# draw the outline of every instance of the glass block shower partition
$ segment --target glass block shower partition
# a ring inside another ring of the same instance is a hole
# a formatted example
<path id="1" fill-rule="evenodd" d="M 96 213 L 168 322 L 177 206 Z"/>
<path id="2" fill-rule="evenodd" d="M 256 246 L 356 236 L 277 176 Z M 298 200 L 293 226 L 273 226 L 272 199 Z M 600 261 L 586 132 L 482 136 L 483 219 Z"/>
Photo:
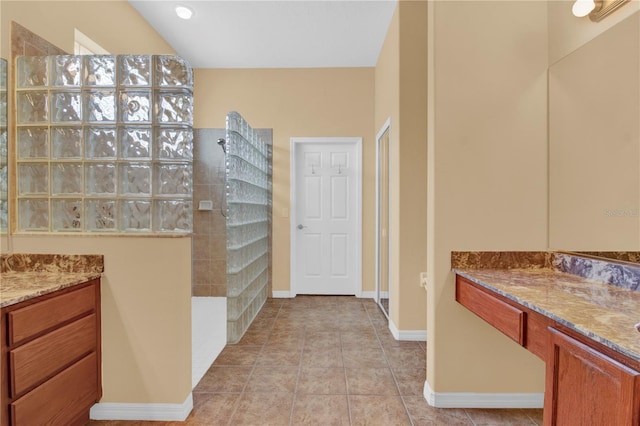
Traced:
<path id="1" fill-rule="evenodd" d="M 226 166 L 227 201 L 227 309 L 228 313 L 227 334 L 229 343 L 237 343 L 255 317 L 266 300 L 267 296 L 269 251 L 268 242 L 268 205 L 270 198 L 269 147 L 237 112 L 232 112 L 227 115 L 226 126 L 227 131 L 226 138 L 227 159 Z"/>
<path id="2" fill-rule="evenodd" d="M 191 67 L 179 57 L 162 55 L 90 55 L 86 56 L 58 56 L 18 57 L 16 67 L 17 167 L 18 231 L 35 232 L 187 233 L 192 231 L 192 198 L 193 80 Z"/>

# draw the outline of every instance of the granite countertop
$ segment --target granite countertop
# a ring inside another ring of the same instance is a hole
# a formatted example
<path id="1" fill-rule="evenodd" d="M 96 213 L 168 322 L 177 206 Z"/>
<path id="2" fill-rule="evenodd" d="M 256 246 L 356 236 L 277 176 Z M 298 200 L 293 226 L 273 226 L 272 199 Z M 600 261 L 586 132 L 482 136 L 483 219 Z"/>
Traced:
<path id="1" fill-rule="evenodd" d="M 99 277 L 104 271 L 104 259 L 102 255 L 75 255 L 35 254 L 29 253 L 27 254 L 14 254 L 0 255 L 0 308 L 8 306 L 36 297 L 80 284 Z"/>
<path id="2" fill-rule="evenodd" d="M 488 267 L 469 267 L 474 265 L 458 265 L 453 261 L 453 272 L 532 310 L 552 319 L 585 336 L 601 343 L 632 359 L 640 362 L 640 334 L 634 327 L 640 322 L 640 291 L 609 283 L 600 279 L 586 278 L 575 271 L 571 273 L 558 270 L 558 262 L 548 262 L 543 265 L 539 264 L 511 269 L 500 266 L 496 268 Z M 591 271 L 597 269 L 597 265 L 591 267 Z"/>
<path id="3" fill-rule="evenodd" d="M 12 271 L 0 273 L 0 308 L 8 306 L 46 294 L 59 290 L 83 283 L 101 276 L 100 272 L 18 272 Z"/>

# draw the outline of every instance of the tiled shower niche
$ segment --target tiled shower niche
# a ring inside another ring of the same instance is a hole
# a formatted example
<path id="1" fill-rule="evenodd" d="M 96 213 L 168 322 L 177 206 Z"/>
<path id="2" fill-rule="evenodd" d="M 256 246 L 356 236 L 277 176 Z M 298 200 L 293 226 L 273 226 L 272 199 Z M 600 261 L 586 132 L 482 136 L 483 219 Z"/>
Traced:
<path id="1" fill-rule="evenodd" d="M 19 56 L 16 66 L 18 230 L 28 232 L 188 233 L 192 231 L 193 141 L 193 80 L 191 67 L 179 57 L 160 55 L 98 55 L 76 56 Z"/>
<path id="2" fill-rule="evenodd" d="M 228 342 L 235 343 L 240 340 L 267 298 L 269 274 L 269 237 L 270 169 L 269 147 L 238 113 L 232 112 L 227 115 L 226 156 L 227 209 L 227 330 Z"/>

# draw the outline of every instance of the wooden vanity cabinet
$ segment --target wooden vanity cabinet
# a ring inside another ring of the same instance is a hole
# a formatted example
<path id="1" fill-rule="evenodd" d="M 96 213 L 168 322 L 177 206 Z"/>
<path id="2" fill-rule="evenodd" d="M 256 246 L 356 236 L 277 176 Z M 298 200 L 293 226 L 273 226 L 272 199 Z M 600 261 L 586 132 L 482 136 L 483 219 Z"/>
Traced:
<path id="1" fill-rule="evenodd" d="M 546 364 L 546 379 L 544 421 L 545 425 L 622 425 L 635 426 L 640 425 L 640 372 L 613 359 L 587 344 L 577 340 L 554 328 L 549 328 L 550 348 L 549 360 Z"/>
<path id="2" fill-rule="evenodd" d="M 1 386 L 0 405 L 0 425 L 27 426 L 44 424 L 51 425 L 80 425 L 89 421 L 89 410 L 101 397 L 100 279 L 96 279 L 76 286 L 38 297 L 3 308 L 0 313 L 0 382 Z"/>
<path id="3" fill-rule="evenodd" d="M 470 310 L 541 358 L 546 364 L 544 419 L 544 426 L 589 426 L 593 425 L 640 426 L 640 362 L 635 361 L 544 316 L 464 278 L 456 276 L 456 300 Z"/>

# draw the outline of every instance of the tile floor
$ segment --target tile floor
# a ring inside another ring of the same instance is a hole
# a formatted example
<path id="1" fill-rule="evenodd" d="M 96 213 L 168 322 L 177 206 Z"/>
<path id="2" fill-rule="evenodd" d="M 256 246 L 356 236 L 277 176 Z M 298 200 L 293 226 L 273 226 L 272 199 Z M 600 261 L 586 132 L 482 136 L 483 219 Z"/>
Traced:
<path id="1" fill-rule="evenodd" d="M 428 406 L 422 395 L 425 376 L 426 346 L 424 342 L 398 342 L 390 335 L 385 317 L 372 300 L 349 297 L 317 296 L 299 296 L 293 299 L 269 299 L 240 343 L 226 347 L 193 391 L 194 409 L 185 423 L 102 421 L 91 421 L 92 426 L 180 424 L 197 425 L 377 425 L 385 426 L 400 425 L 510 425 L 542 425 L 542 410 L 437 409 Z"/>

